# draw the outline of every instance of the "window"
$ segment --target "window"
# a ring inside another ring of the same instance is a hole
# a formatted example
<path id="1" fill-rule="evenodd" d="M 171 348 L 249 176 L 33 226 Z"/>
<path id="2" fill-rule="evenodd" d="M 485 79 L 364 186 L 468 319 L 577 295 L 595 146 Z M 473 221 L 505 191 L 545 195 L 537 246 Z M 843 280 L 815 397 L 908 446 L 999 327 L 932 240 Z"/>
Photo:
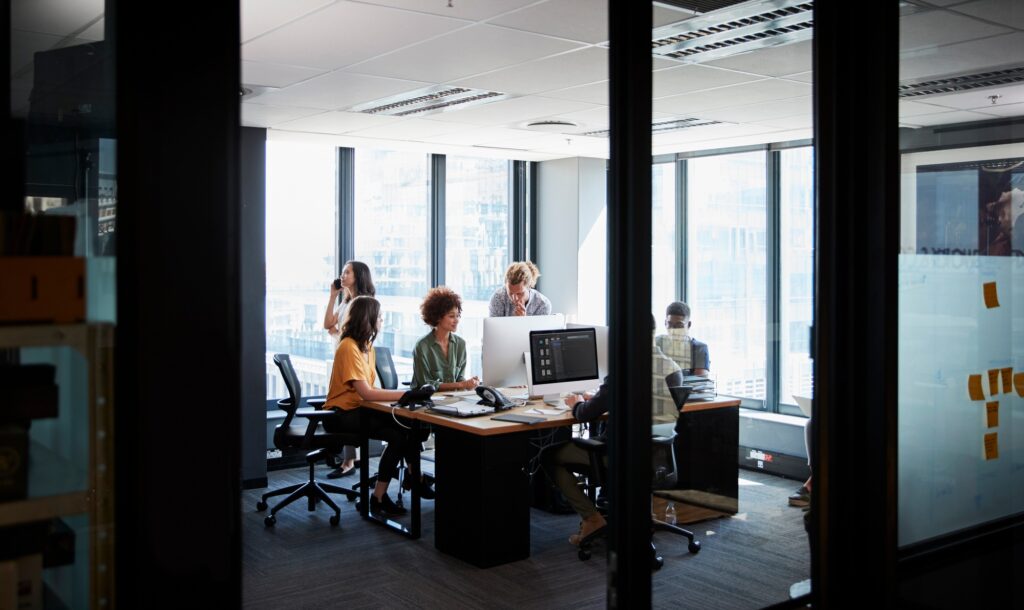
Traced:
<path id="1" fill-rule="evenodd" d="M 412 375 L 412 351 L 417 341 L 429 330 L 420 319 L 419 305 L 430 284 L 430 179 L 429 156 L 421 153 L 359 149 L 355 155 L 355 258 L 366 263 L 370 267 L 384 319 L 376 345 L 391 348 L 398 375 L 406 378 Z"/>
<path id="2" fill-rule="evenodd" d="M 298 377 L 305 383 L 326 387 L 333 356 L 331 339 L 322 324 L 328 297 L 328 284 L 336 274 L 336 152 L 334 147 L 291 142 L 271 141 L 267 143 L 266 260 L 266 367 L 268 398 L 280 398 L 287 395 L 283 383 L 278 383 L 279 372 L 272 360 L 273 353 L 289 353 Z"/>
<path id="3" fill-rule="evenodd" d="M 652 311 L 656 321 L 660 323 L 664 318 L 664 313 L 666 306 L 677 298 L 676 277 L 677 262 L 675 254 L 676 250 L 676 163 L 656 163 L 652 168 Z"/>
<path id="4" fill-rule="evenodd" d="M 814 208 L 813 189 L 813 149 L 809 147 L 783 150 L 779 154 L 780 166 L 780 320 L 781 390 L 779 396 L 780 403 L 795 404 L 794 395 L 811 397 L 813 392 L 812 373 L 812 362 L 809 356 L 809 335 L 813 317 Z"/>
<path id="5" fill-rule="evenodd" d="M 481 374 L 481 347 L 483 318 L 487 317 L 489 301 L 495 290 L 503 284 L 504 271 L 510 261 L 509 234 L 511 205 L 509 160 L 489 159 L 448 156 L 446 160 L 445 219 L 445 283 L 462 296 L 464 310 L 458 333 L 467 341 L 468 361 L 467 377 Z"/>
<path id="6" fill-rule="evenodd" d="M 688 301 L 692 309 L 693 335 L 709 345 L 712 372 L 719 393 L 762 400 L 766 393 L 766 176 L 764 151 L 697 158 L 688 161 L 687 261 Z"/>

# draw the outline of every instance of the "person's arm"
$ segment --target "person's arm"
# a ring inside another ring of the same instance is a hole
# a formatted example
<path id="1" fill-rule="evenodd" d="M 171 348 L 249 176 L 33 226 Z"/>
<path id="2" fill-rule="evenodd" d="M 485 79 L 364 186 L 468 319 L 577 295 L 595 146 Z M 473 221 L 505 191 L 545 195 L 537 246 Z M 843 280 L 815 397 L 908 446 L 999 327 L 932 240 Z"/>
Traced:
<path id="1" fill-rule="evenodd" d="M 457 391 L 474 389 L 479 383 L 479 378 L 475 376 L 469 379 L 465 379 L 465 372 L 467 364 L 467 354 L 465 342 L 461 338 L 457 338 L 458 342 L 458 360 L 453 383 L 442 383 L 439 390 L 450 391 Z"/>
<path id="2" fill-rule="evenodd" d="M 397 390 L 385 390 L 373 387 L 365 380 L 361 379 L 357 379 L 350 382 L 352 386 L 363 400 L 370 401 L 394 401 L 400 399 L 405 391 Z"/>
<path id="3" fill-rule="evenodd" d="M 574 395 L 566 398 L 566 404 L 571 407 L 573 415 L 579 422 L 588 422 L 596 419 L 607 412 L 609 407 L 606 397 L 606 386 L 602 385 L 601 389 L 591 398 L 585 401 L 579 395 Z"/>
<path id="4" fill-rule="evenodd" d="M 430 369 L 429 360 L 426 347 L 423 343 L 417 343 L 413 352 L 413 372 L 409 387 L 416 388 L 428 383 L 438 388 L 439 379 L 434 378 Z"/>
<path id="5" fill-rule="evenodd" d="M 324 328 L 329 331 L 335 329 L 338 323 L 338 316 L 335 310 L 339 291 L 334 288 L 334 284 L 332 282 L 330 292 L 330 297 L 327 306 L 324 318 Z"/>
<path id="6" fill-rule="evenodd" d="M 534 291 L 534 298 L 538 298 L 540 302 L 534 315 L 550 315 L 552 308 L 550 300 L 545 296 L 539 292 Z"/>
<path id="7" fill-rule="evenodd" d="M 704 343 L 693 341 L 693 348 L 692 365 L 694 375 L 707 376 L 710 369 L 710 363 L 708 346 Z"/>
<path id="8" fill-rule="evenodd" d="M 489 317 L 501 317 L 505 315 L 503 310 L 501 309 L 500 298 L 500 290 L 495 292 L 490 301 L 489 306 Z"/>

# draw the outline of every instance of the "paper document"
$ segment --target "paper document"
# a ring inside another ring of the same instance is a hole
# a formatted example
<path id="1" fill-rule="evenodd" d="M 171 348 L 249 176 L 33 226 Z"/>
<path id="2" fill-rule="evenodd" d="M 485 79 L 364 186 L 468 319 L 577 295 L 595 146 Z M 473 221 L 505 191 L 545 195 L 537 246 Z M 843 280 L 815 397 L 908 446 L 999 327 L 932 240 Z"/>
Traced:
<path id="1" fill-rule="evenodd" d="M 444 392 L 445 395 L 460 397 L 475 396 L 477 395 L 475 390 L 463 390 L 465 391 Z"/>
<path id="2" fill-rule="evenodd" d="M 547 415 L 560 415 L 565 412 L 565 410 L 537 408 L 532 408 L 525 411 L 525 413 Z"/>

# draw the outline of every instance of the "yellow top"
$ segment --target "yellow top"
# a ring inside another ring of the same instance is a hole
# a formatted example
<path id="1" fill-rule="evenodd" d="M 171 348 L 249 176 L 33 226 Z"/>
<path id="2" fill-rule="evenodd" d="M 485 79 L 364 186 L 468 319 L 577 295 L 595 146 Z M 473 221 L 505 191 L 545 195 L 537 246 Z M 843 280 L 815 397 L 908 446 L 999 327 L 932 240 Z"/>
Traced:
<path id="1" fill-rule="evenodd" d="M 367 353 L 362 352 L 356 342 L 351 337 L 347 337 L 340 342 L 335 354 L 327 397 L 323 408 L 339 408 L 343 410 L 350 410 L 358 407 L 362 399 L 354 387 L 352 381 L 363 380 L 372 387 L 375 382 L 375 351 L 372 345 Z"/>

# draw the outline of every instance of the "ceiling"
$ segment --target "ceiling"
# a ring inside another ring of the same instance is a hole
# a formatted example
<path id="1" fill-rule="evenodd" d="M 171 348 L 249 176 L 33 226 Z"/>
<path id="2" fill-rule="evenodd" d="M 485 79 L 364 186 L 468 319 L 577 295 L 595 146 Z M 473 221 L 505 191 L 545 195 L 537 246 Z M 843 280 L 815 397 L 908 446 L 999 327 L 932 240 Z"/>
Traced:
<path id="1" fill-rule="evenodd" d="M 606 2 L 597 0 L 242 0 L 242 82 L 258 92 L 242 101 L 242 124 L 269 128 L 272 138 L 317 139 L 347 146 L 375 146 L 534 160 L 573 156 L 607 157 L 608 138 L 579 135 L 608 128 Z M 653 135 L 654 154 L 811 138 L 811 42 L 805 40 L 694 65 L 663 58 L 654 58 L 654 120 L 696 118 L 719 123 Z M 1007 0 L 912 0 L 901 2 L 901 83 L 1024 64 L 1024 3 Z M 15 113 L 27 111 L 34 52 L 103 38 L 103 0 L 13 0 L 12 5 L 12 105 Z M 900 100 L 900 124 L 910 128 L 1024 115 L 1024 83 Z M 419 117 L 380 116 L 346 111 L 359 104 L 440 84 L 503 92 L 510 97 L 485 104 Z M 694 17 L 692 12 L 654 3 L 653 16 L 655 28 Z M 527 122 L 564 120 L 577 124 L 560 134 L 525 129 Z"/>

